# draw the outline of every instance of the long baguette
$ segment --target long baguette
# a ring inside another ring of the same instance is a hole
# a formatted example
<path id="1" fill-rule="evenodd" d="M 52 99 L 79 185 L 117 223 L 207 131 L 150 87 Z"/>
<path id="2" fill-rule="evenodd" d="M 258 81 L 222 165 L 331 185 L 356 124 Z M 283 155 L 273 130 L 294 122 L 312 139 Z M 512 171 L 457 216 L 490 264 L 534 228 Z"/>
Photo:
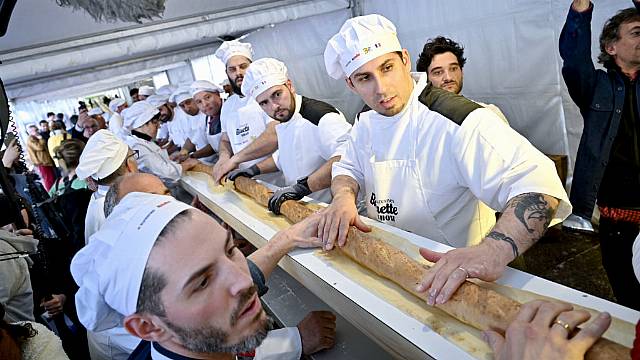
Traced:
<path id="1" fill-rule="evenodd" d="M 198 164 L 197 164 L 192 168 L 188 171 L 200 172 L 205 173 L 211 176 L 213 176 L 213 167 L 211 166 L 209 166 L 199 162 Z"/>
<path id="2" fill-rule="evenodd" d="M 394 282 L 407 291 L 420 298 L 426 300 L 426 293 L 418 293 L 415 289 L 416 285 L 425 277 L 428 267 L 418 262 L 403 252 L 370 234 L 365 233 L 352 226 L 349 230 L 346 245 L 338 249 L 355 261 L 381 276 Z M 484 288 L 472 282 L 465 281 L 447 303 L 436 306 L 458 320 L 468 324 L 479 330 L 491 329 L 504 334 L 507 328 L 520 310 L 521 304 L 490 289 Z M 585 357 L 587 359 L 630 359 L 630 349 L 609 340 L 601 338 L 590 348 Z M 238 191 L 249 196 L 262 205 L 266 207 L 272 192 L 264 186 L 249 178 L 240 177 L 235 180 L 235 186 Z M 294 223 L 300 222 L 314 211 L 301 203 L 289 200 L 283 203 L 280 210 L 283 215 Z"/>

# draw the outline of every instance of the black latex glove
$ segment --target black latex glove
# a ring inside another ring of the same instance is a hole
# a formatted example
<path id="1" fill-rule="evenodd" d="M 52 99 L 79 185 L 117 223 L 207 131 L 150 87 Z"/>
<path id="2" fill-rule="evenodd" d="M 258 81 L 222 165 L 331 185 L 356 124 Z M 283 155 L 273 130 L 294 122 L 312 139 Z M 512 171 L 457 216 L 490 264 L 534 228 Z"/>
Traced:
<path id="1" fill-rule="evenodd" d="M 257 165 L 258 164 L 254 164 L 254 165 L 248 168 L 244 169 L 237 169 L 232 171 L 228 174 L 227 179 L 233 181 L 238 177 L 242 176 L 251 178 L 255 176 L 260 174 L 260 170 Z"/>
<path id="2" fill-rule="evenodd" d="M 303 182 L 299 180 L 296 184 L 287 187 L 281 188 L 274 193 L 269 200 L 268 209 L 276 215 L 280 215 L 280 207 L 283 202 L 289 200 L 300 200 L 305 196 L 311 194 L 312 191 L 309 188 L 307 184 L 306 177 Z"/>

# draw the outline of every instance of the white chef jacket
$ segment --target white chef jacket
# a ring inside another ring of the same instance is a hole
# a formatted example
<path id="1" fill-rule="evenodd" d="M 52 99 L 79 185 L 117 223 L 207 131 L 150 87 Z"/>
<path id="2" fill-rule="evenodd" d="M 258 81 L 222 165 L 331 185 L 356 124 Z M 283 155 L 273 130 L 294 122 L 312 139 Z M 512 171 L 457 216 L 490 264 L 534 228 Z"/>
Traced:
<path id="1" fill-rule="evenodd" d="M 365 190 L 365 174 L 372 174 L 372 157 L 378 161 L 402 160 L 411 158 L 410 150 L 415 151 L 416 164 L 426 203 L 419 206 L 430 210 L 431 214 L 424 215 L 434 218 L 437 226 L 417 234 L 457 247 L 478 243 L 489 231 L 496 221 L 493 212 L 484 210 L 483 202 L 495 210 L 502 210 L 509 199 L 521 194 L 531 192 L 547 194 L 561 200 L 550 226 L 560 222 L 571 213 L 571 206 L 551 160 L 536 149 L 523 137 L 504 123 L 492 110 L 479 108 L 469 113 L 460 124 L 421 103 L 419 97 L 426 85 L 426 76 L 421 76 L 404 110 L 392 117 L 386 117 L 373 111 L 360 114 L 349 135 L 345 152 L 340 161 L 333 164 L 332 177 L 347 175 L 358 181 L 361 192 Z M 396 190 L 401 192 L 403 184 L 391 184 Z M 413 209 L 399 208 L 398 212 L 409 212 Z M 368 202 L 371 194 L 364 194 Z"/>
<path id="2" fill-rule="evenodd" d="M 302 345 L 299 333 L 297 327 L 290 327 L 288 328 L 277 329 L 268 332 L 267 336 L 255 351 L 255 360 L 299 360 L 302 354 Z M 164 349 L 165 355 L 159 351 L 156 344 L 152 342 L 151 351 L 151 358 L 154 360 L 165 360 L 184 359 L 179 355 Z"/>
<path id="3" fill-rule="evenodd" d="M 89 202 L 85 219 L 85 243 L 88 244 L 90 236 L 97 232 L 104 223 L 105 221 L 104 206 L 105 196 L 109 189 L 109 186 L 103 185 L 98 185 L 97 191 L 92 194 Z"/>
<path id="4" fill-rule="evenodd" d="M 506 117 L 503 113 L 496 105 L 492 104 L 488 104 L 473 100 L 471 100 L 482 106 L 492 111 L 502 120 L 508 125 L 509 123 Z"/>
<path id="5" fill-rule="evenodd" d="M 276 130 L 278 141 L 278 149 L 272 156 L 276 165 L 283 173 L 286 185 L 294 185 L 299 178 L 310 175 L 324 164 L 332 157 L 342 155 L 345 149 L 346 142 L 351 125 L 346 121 L 344 115 L 328 104 L 304 97 L 296 94 L 296 101 L 295 112 L 289 121 L 276 125 Z M 329 203 L 331 199 L 330 189 L 328 188 L 311 194 L 310 198 Z"/>
<path id="6" fill-rule="evenodd" d="M 186 116 L 186 114 L 181 108 L 177 107 L 174 110 L 174 115 L 172 119 L 168 124 L 169 138 L 173 141 L 174 145 L 183 146 L 186 139 L 182 129 L 182 122 L 183 122 L 182 118 Z"/>
<path id="7" fill-rule="evenodd" d="M 115 327 L 101 331 L 95 332 L 87 330 L 87 342 L 91 360 L 126 360 L 135 349 L 139 343 L 140 339 L 132 335 L 123 327 Z"/>
<path id="8" fill-rule="evenodd" d="M 160 140 L 169 138 L 169 126 L 170 122 L 163 122 L 165 123 L 161 123 L 156 136 L 156 139 Z"/>
<path id="9" fill-rule="evenodd" d="M 223 104 L 220 117 L 222 133 L 226 133 L 229 139 L 233 153 L 237 154 L 251 143 L 264 132 L 268 123 L 275 120 L 271 119 L 267 115 L 260 107 L 255 100 L 248 97 L 241 97 L 236 94 L 232 94 Z M 239 164 L 240 169 L 248 168 L 258 163 L 266 158 L 266 156 Z"/>
<path id="10" fill-rule="evenodd" d="M 175 182 L 179 180 L 182 174 L 182 167 L 177 163 L 171 160 L 168 155 L 166 149 L 162 149 L 158 145 L 151 141 L 146 140 L 133 135 L 127 137 L 126 142 L 132 150 L 139 150 L 139 155 L 137 162 L 139 171 L 153 174 L 159 177 L 166 182 Z"/>
<path id="11" fill-rule="evenodd" d="M 122 116 L 118 113 L 114 112 L 109 119 L 108 129 L 120 139 L 124 141 L 124 140 L 129 133 L 123 126 L 123 120 Z"/>

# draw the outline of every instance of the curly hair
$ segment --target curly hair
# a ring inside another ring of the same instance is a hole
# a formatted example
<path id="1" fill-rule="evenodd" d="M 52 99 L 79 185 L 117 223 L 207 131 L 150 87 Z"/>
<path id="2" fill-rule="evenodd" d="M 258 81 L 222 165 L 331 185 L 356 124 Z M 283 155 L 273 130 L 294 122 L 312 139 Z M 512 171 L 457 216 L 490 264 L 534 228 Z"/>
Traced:
<path id="1" fill-rule="evenodd" d="M 634 21 L 640 21 L 640 15 L 636 9 L 637 8 L 629 8 L 621 10 L 605 22 L 599 41 L 600 45 L 600 53 L 598 56 L 598 62 L 607 68 L 615 67 L 615 61 L 613 57 L 606 52 L 606 48 L 614 42 L 618 40 L 620 35 L 619 31 L 621 25 Z"/>
<path id="2" fill-rule="evenodd" d="M 463 46 L 448 38 L 441 36 L 439 36 L 433 39 L 429 39 L 424 46 L 422 51 L 419 56 L 416 65 L 416 70 L 420 72 L 427 72 L 429 66 L 436 55 L 448 52 L 453 53 L 457 58 L 460 68 L 463 68 L 466 62 L 466 58 L 464 56 L 464 48 Z"/>
<path id="3" fill-rule="evenodd" d="M 37 330 L 33 328 L 32 324 L 28 323 L 29 322 L 15 324 L 7 323 L 4 319 L 5 314 L 5 310 L 4 305 L 0 303 L 0 329 L 4 330 L 4 332 L 0 331 L 0 339 L 6 334 L 10 337 L 20 346 L 28 339 L 33 337 L 38 334 Z"/>

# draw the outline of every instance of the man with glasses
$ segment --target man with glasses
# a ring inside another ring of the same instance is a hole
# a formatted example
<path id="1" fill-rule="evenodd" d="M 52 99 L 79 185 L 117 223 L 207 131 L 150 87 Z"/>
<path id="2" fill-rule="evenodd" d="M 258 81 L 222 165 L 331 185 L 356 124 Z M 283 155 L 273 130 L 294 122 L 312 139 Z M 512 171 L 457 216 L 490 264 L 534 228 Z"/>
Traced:
<path id="1" fill-rule="evenodd" d="M 200 162 L 195 159 L 189 158 L 179 164 L 171 160 L 165 149 L 163 149 L 153 141 L 156 137 L 160 124 L 160 113 L 158 109 L 145 101 L 135 103 L 122 112 L 125 128 L 131 130 L 131 135 L 127 137 L 126 141 L 130 148 L 139 152 L 138 165 L 141 171 L 154 174 L 161 178 L 170 188 L 179 180 L 184 171 L 188 171 Z"/>
<path id="2" fill-rule="evenodd" d="M 96 190 L 90 199 L 85 220 L 85 242 L 89 243 L 89 238 L 101 228 L 105 221 L 104 206 L 105 196 L 111 186 L 117 178 L 128 173 L 137 173 L 138 169 L 136 161 L 137 153 L 131 149 L 111 132 L 107 130 L 99 130 L 89 139 L 80 157 L 79 164 L 75 171 L 79 179 L 86 179 L 90 186 Z M 125 331 L 114 329 L 103 331 L 87 332 L 88 345 L 92 360 L 109 358 L 113 355 L 130 353 L 137 346 L 137 341 L 128 336 Z"/>

